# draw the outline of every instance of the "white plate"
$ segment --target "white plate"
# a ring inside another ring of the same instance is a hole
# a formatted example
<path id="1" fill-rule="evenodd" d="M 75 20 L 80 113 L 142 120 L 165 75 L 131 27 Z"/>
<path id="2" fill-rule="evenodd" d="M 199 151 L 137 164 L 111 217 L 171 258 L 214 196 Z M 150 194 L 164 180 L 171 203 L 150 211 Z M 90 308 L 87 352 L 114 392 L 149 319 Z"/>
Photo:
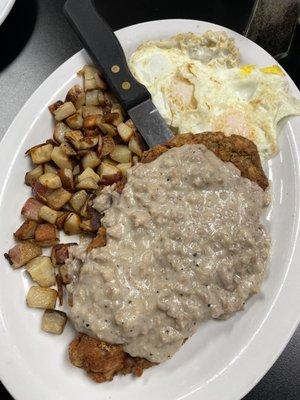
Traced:
<path id="1" fill-rule="evenodd" d="M 6 18 L 13 6 L 15 2 L 15 0 L 0 0 L 0 26 L 2 23 Z"/>
<path id="2" fill-rule="evenodd" d="M 83 371 L 70 365 L 67 359 L 67 345 L 73 336 L 72 328 L 68 327 L 61 336 L 54 337 L 40 331 L 41 312 L 26 308 L 25 295 L 30 284 L 24 271 L 13 271 L 2 258 L 0 273 L 0 372 L 2 381 L 17 400 L 39 400 L 43 398 L 50 400 L 72 400 L 93 399 L 127 400 L 135 398 L 173 400 L 177 399 L 236 400 L 245 395 L 271 366 L 287 343 L 298 323 L 300 312 L 300 250 L 298 234 L 299 224 L 299 173 L 300 119 L 295 117 L 286 127 L 280 141 L 281 153 L 265 166 L 273 183 L 274 196 L 272 208 L 268 214 L 273 242 L 273 249 L 268 276 L 262 288 L 262 293 L 253 297 L 246 305 L 246 310 L 223 322 L 213 321 L 204 324 L 199 330 L 170 361 L 146 371 L 140 380 L 128 376 L 115 378 L 112 382 L 98 385 L 88 380 Z M 46 107 L 54 101 L 65 97 L 68 88 L 77 81 L 76 72 L 89 60 L 85 52 L 80 51 L 55 71 L 31 97 L 15 119 L 1 143 L 0 152 L 0 187 L 1 255 L 13 245 L 12 234 L 20 223 L 19 212 L 23 202 L 29 195 L 29 188 L 23 185 L 24 173 L 29 168 L 29 161 L 25 159 L 24 153 L 27 148 L 48 138 L 51 134 L 53 121 Z M 139 43 L 149 39 L 158 39 L 181 32 L 191 31 L 201 33 L 208 29 L 221 29 L 217 25 L 189 20 L 167 20 L 144 23 L 120 30 L 117 34 L 128 56 Z M 243 63 L 256 63 L 262 66 L 275 63 L 274 59 L 254 43 L 234 32 L 227 31 L 234 37 L 241 51 Z M 299 96 L 299 91 L 288 77 L 292 94 Z"/>

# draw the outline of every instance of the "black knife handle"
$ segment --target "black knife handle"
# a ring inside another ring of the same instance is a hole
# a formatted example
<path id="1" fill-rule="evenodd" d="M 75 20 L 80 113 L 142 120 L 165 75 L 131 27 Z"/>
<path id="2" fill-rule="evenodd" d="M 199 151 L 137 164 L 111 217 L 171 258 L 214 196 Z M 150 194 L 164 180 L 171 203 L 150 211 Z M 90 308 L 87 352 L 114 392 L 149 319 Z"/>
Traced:
<path id="1" fill-rule="evenodd" d="M 125 109 L 127 110 L 152 97 L 145 86 L 141 84 L 134 78 L 129 69 L 127 63 L 123 50 L 116 36 L 110 27 L 97 11 L 94 4 L 94 0 L 67 0 L 64 7 L 64 11 L 70 23 L 73 27 L 96 66 L 98 67 L 114 93 L 118 98 Z"/>

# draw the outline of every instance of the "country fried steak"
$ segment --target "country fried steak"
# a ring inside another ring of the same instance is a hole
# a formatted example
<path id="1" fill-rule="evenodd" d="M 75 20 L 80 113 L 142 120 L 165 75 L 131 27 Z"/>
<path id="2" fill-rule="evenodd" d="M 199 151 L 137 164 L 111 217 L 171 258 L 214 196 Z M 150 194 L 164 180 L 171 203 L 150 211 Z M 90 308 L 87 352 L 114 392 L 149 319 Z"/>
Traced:
<path id="1" fill-rule="evenodd" d="M 159 145 L 143 153 L 141 163 L 148 163 L 154 160 L 169 149 L 173 147 L 178 147 L 188 144 L 203 144 L 224 162 L 231 162 L 240 170 L 243 177 L 247 178 L 256 183 L 264 190 L 268 187 L 268 180 L 263 171 L 259 155 L 255 144 L 247 139 L 237 135 L 226 136 L 222 133 L 218 132 L 216 133 L 205 133 L 197 135 L 193 134 L 184 134 L 178 135 L 163 145 Z M 144 369 L 156 365 L 145 359 L 131 356 L 123 351 L 122 345 L 112 345 L 97 339 L 92 338 L 84 334 L 80 334 L 77 338 L 72 341 L 69 346 L 69 357 L 72 364 L 85 370 L 90 378 L 99 383 L 112 380 L 115 375 L 132 373 L 136 376 L 141 376 Z M 126 183 L 119 183 L 117 190 L 120 192 Z"/>

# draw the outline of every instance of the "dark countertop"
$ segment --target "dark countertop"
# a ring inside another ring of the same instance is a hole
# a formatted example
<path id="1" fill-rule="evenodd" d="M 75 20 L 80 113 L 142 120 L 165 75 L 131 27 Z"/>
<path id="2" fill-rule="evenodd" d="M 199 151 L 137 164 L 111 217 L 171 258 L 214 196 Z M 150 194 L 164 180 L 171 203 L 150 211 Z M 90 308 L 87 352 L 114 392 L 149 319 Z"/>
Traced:
<path id="1" fill-rule="evenodd" d="M 46 78 L 60 65 L 82 47 L 77 38 L 68 25 L 62 13 L 63 0 L 33 0 L 25 2 L 21 0 L 17 0 L 9 16 L 0 28 L 0 99 L 0 113 L 1 119 L 0 134 L 1 138 L 24 103 Z M 207 2 L 188 2 L 183 6 L 176 2 L 170 8 L 170 2 L 162 0 L 133 0 L 125 2 L 121 0 L 116 0 L 112 2 L 103 0 L 97 4 L 110 24 L 116 29 L 136 23 L 151 20 L 167 18 L 187 18 L 205 20 L 223 25 L 242 33 L 254 0 L 211 0 Z M 253 390 L 243 400 L 300 400 L 300 328 L 299 326 L 289 344 L 274 365 Z M 290 55 L 280 62 L 300 88 L 300 28 L 298 24 Z M 3 387 L 0 383 L 0 393 L 2 399 L 12 399 Z"/>

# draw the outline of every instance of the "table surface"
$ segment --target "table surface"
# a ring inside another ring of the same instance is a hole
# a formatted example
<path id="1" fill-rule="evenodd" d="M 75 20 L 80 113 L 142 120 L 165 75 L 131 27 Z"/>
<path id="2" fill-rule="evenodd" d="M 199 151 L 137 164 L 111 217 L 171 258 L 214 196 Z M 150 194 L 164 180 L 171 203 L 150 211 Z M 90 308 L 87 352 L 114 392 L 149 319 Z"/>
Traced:
<path id="1" fill-rule="evenodd" d="M 39 86 L 54 70 L 82 47 L 76 36 L 68 25 L 62 13 L 63 0 L 33 0 L 27 1 L 17 0 L 9 16 L 0 28 L 0 99 L 0 113 L 1 119 L 0 134 L 1 138 L 24 103 Z M 114 29 L 149 20 L 168 18 L 187 18 L 205 20 L 223 25 L 242 33 L 245 26 L 254 0 L 211 0 L 207 2 L 186 2 L 184 11 L 179 3 L 174 2 L 170 11 L 170 1 L 158 0 L 132 0 L 125 2 L 121 0 L 112 1 L 104 0 L 96 2 L 99 9 Z M 300 396 L 300 326 L 298 328 L 285 350 L 273 366 L 257 385 L 243 400 L 298 400 Z M 300 30 L 298 25 L 289 56 L 280 62 L 300 88 Z M 10 396 L 0 382 L 0 393 L 2 399 L 11 399 Z"/>

